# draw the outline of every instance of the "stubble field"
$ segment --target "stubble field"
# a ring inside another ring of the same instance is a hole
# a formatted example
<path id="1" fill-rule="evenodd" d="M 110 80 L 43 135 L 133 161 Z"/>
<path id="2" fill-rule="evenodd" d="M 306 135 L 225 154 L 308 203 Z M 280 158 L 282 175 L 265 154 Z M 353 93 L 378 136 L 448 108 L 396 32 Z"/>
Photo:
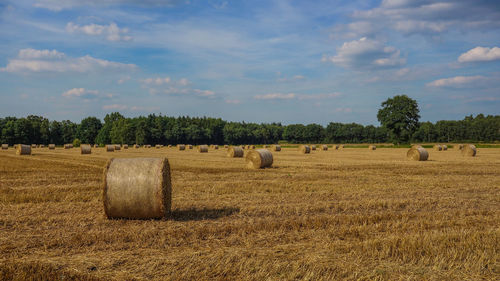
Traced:
<path id="1" fill-rule="evenodd" d="M 366 148 L 346 148 L 342 150 L 314 151 L 309 155 L 299 154 L 296 149 L 288 148 L 274 154 L 273 168 L 250 171 L 242 158 L 227 158 L 224 149 L 200 153 L 195 150 L 179 151 L 173 148 L 130 149 L 108 154 L 103 148 L 93 149 L 91 155 L 80 155 L 79 149 L 63 150 L 33 149 L 33 156 L 16 156 L 14 150 L 0 151 L 0 280 L 107 280 L 178 280 L 214 279 L 231 280 L 336 280 L 499 280 L 500 273 L 500 148 L 479 149 L 477 157 L 463 157 L 456 149 L 440 152 L 429 149 L 429 161 L 415 162 L 406 160 L 406 149 L 382 148 L 371 152 Z M 172 172 L 172 216 L 162 220 L 108 220 L 104 215 L 102 199 L 102 170 L 110 157 L 168 157 Z"/>

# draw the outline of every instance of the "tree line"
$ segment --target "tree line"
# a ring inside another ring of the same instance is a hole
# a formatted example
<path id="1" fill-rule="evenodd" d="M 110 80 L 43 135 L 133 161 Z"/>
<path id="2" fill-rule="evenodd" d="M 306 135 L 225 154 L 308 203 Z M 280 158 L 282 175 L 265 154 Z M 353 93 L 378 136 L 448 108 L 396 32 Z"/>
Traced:
<path id="1" fill-rule="evenodd" d="M 72 143 L 76 140 L 81 143 L 98 144 L 102 145 L 111 143 L 122 144 L 195 144 L 271 144 L 283 141 L 291 143 L 378 143 L 395 141 L 388 128 L 384 126 L 363 125 L 354 123 L 347 124 L 332 122 L 325 127 L 318 124 L 305 125 L 301 124 L 282 125 L 281 123 L 264 123 L 228 122 L 219 118 L 199 117 L 173 117 L 153 114 L 146 116 L 127 118 L 117 112 L 106 115 L 103 121 L 95 117 L 87 117 L 78 124 L 68 120 L 60 121 L 51 121 L 44 117 L 31 115 L 24 118 L 8 117 L 0 118 L 0 142 L 12 145 L 17 143 L 32 144 L 46 144 L 53 143 L 57 145 Z M 456 121 L 418 122 L 409 137 L 410 142 L 491 142 L 500 140 L 500 116 L 494 116 L 480 114 L 474 117 L 472 115 Z"/>

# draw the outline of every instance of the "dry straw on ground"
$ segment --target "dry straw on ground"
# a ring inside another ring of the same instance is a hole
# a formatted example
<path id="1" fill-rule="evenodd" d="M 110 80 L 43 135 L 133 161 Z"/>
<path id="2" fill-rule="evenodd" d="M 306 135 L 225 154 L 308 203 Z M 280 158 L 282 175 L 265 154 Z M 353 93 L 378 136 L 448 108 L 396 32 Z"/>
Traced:
<path id="1" fill-rule="evenodd" d="M 81 154 L 91 154 L 91 145 L 89 144 L 81 144 L 80 146 Z"/>
<path id="2" fill-rule="evenodd" d="M 113 145 L 106 145 L 106 152 L 114 152 L 115 150 L 115 146 Z"/>
<path id="3" fill-rule="evenodd" d="M 434 150 L 438 151 L 442 151 L 442 149 L 443 149 L 441 145 L 437 144 L 434 145 Z"/>
<path id="4" fill-rule="evenodd" d="M 273 151 L 277 152 L 281 151 L 281 146 L 279 145 L 274 145 L 273 147 Z"/>
<path id="5" fill-rule="evenodd" d="M 31 153 L 32 149 L 30 145 L 18 144 L 16 148 L 16 154 L 19 155 L 31 155 Z"/>
<path id="6" fill-rule="evenodd" d="M 465 156 L 473 157 L 476 156 L 477 150 L 475 145 L 469 144 L 464 146 L 462 150 L 462 155 Z"/>
<path id="7" fill-rule="evenodd" d="M 198 149 L 198 152 L 203 153 L 207 153 L 208 151 L 208 145 L 199 145 L 197 149 Z"/>
<path id="8" fill-rule="evenodd" d="M 2 144 L 1 148 L 3 149 L 1 150 L 7 150 L 9 146 L 8 144 Z"/>
<path id="9" fill-rule="evenodd" d="M 49 144 L 48 146 L 49 150 L 54 150 L 56 148 L 55 144 Z"/>
<path id="10" fill-rule="evenodd" d="M 328 145 L 322 145 L 322 150 L 327 151 L 328 149 Z"/>
<path id="11" fill-rule="evenodd" d="M 311 150 L 309 146 L 307 145 L 300 145 L 299 147 L 299 151 L 304 154 L 309 154 Z"/>
<path id="12" fill-rule="evenodd" d="M 109 161 L 104 170 L 104 178 L 103 197 L 105 214 L 109 218 L 148 219 L 158 219 L 164 217 L 169 214 L 171 207 L 171 195 L 172 191 L 171 182 L 170 167 L 167 158 L 114 158 Z"/>
<path id="13" fill-rule="evenodd" d="M 251 150 L 247 153 L 246 157 L 247 167 L 249 168 L 258 169 L 262 168 L 271 167 L 273 163 L 273 156 L 271 152 L 269 150 L 265 149 L 259 149 L 255 150 Z"/>
<path id="14" fill-rule="evenodd" d="M 344 145 L 342 144 L 340 145 L 336 145 L 336 149 L 344 149 Z"/>
<path id="15" fill-rule="evenodd" d="M 423 147 L 418 147 L 414 148 L 411 148 L 407 153 L 407 158 L 411 160 L 418 161 L 424 161 L 428 160 L 429 154 Z"/>
<path id="16" fill-rule="evenodd" d="M 227 156 L 232 158 L 243 157 L 244 155 L 244 151 L 241 147 L 237 146 L 232 146 L 228 148 L 227 152 Z"/>
<path id="17" fill-rule="evenodd" d="M 186 149 L 186 146 L 183 144 L 178 144 L 177 146 L 179 151 L 182 151 Z"/>

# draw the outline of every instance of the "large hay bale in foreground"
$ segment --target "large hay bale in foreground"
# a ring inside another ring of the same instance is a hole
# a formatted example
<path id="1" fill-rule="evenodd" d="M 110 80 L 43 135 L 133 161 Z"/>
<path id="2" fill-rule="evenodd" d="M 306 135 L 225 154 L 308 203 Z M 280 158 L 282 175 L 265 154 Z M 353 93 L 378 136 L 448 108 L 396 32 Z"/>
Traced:
<path id="1" fill-rule="evenodd" d="M 183 144 L 178 144 L 177 146 L 179 151 L 182 151 L 186 149 L 186 146 Z"/>
<path id="2" fill-rule="evenodd" d="M 299 147 L 299 151 L 304 154 L 309 154 L 311 150 L 311 148 L 307 145 L 302 145 Z"/>
<path id="3" fill-rule="evenodd" d="M 462 150 L 462 155 L 465 156 L 473 157 L 476 156 L 477 151 L 477 147 L 476 149 L 475 145 L 469 144 L 464 146 Z"/>
<path id="4" fill-rule="evenodd" d="M 418 161 L 424 161 L 428 160 L 429 153 L 422 147 L 418 147 L 414 148 L 411 148 L 407 153 L 407 158 L 411 160 Z"/>
<path id="5" fill-rule="evenodd" d="M 323 151 L 327 151 L 328 150 L 328 146 L 326 145 L 322 145 L 322 147 L 321 147 Z"/>
<path id="6" fill-rule="evenodd" d="M 369 150 L 376 150 L 376 146 L 374 145 L 369 145 Z"/>
<path id="7" fill-rule="evenodd" d="M 89 144 L 82 144 L 80 145 L 81 153 L 82 154 L 91 154 L 91 145 Z"/>
<path id="8" fill-rule="evenodd" d="M 31 155 L 31 147 L 30 145 L 18 144 L 16 148 L 16 154 L 19 155 Z"/>
<path id="9" fill-rule="evenodd" d="M 247 167 L 257 169 L 262 168 L 271 167 L 273 162 L 273 158 L 272 154 L 269 150 L 265 149 L 258 149 L 256 150 L 252 150 L 247 153 L 246 157 Z"/>
<path id="10" fill-rule="evenodd" d="M 233 158 L 243 157 L 244 155 L 244 151 L 241 147 L 235 146 L 230 146 L 227 152 L 227 156 Z"/>
<path id="11" fill-rule="evenodd" d="M 277 152 L 281 151 L 281 146 L 279 145 L 274 145 L 273 148 L 274 151 Z"/>
<path id="12" fill-rule="evenodd" d="M 3 149 L 1 150 L 7 150 L 9 146 L 8 144 L 2 144 L 1 148 Z"/>
<path id="13" fill-rule="evenodd" d="M 208 151 L 208 145 L 199 145 L 197 149 L 198 149 L 198 152 L 203 153 L 207 153 Z"/>
<path id="14" fill-rule="evenodd" d="M 104 170 L 104 176 L 103 197 L 105 214 L 109 218 L 148 219 L 159 219 L 166 216 L 170 212 L 171 206 L 171 195 L 172 191 L 171 184 L 170 166 L 167 158 L 114 158 L 109 161 Z"/>
<path id="15" fill-rule="evenodd" d="M 442 145 L 442 147 L 443 151 L 447 151 L 448 148 L 447 145 Z"/>
<path id="16" fill-rule="evenodd" d="M 434 146 L 434 150 L 438 151 L 442 151 L 442 149 L 443 149 L 441 145 L 437 144 L 435 145 Z"/>
<path id="17" fill-rule="evenodd" d="M 49 150 L 55 150 L 56 147 L 55 144 L 49 144 L 48 146 Z"/>
<path id="18" fill-rule="evenodd" d="M 106 145 L 106 152 L 114 152 L 115 148 L 115 146 L 113 145 Z"/>

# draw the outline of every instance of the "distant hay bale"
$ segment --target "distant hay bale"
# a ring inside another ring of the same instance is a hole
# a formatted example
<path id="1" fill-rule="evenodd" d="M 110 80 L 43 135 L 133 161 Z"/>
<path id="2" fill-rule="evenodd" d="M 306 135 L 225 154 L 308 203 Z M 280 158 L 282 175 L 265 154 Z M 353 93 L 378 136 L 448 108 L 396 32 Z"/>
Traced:
<path id="1" fill-rule="evenodd" d="M 161 147 L 162 146 L 158 144 L 156 145 L 155 146 L 156 149 L 160 149 Z"/>
<path id="2" fill-rule="evenodd" d="M 230 146 L 227 152 L 227 156 L 233 158 L 243 157 L 244 155 L 244 151 L 241 147 L 235 146 Z"/>
<path id="3" fill-rule="evenodd" d="M 316 145 L 311 145 L 310 148 L 312 150 L 316 150 Z"/>
<path id="4" fill-rule="evenodd" d="M 447 145 L 442 145 L 442 147 L 443 151 L 447 151 L 448 148 Z"/>
<path id="5" fill-rule="evenodd" d="M 40 144 L 39 147 L 40 148 L 44 148 L 44 144 Z"/>
<path id="6" fill-rule="evenodd" d="M 369 150 L 376 150 L 376 146 L 374 145 L 369 145 Z"/>
<path id="7" fill-rule="evenodd" d="M 189 144 L 188 147 L 188 149 L 193 149 L 193 145 Z"/>
<path id="8" fill-rule="evenodd" d="M 128 149 L 128 144 L 123 144 L 123 149 Z"/>
<path id="9" fill-rule="evenodd" d="M 464 146 L 462 150 L 462 155 L 465 156 L 473 157 L 476 156 L 477 150 L 475 145 L 469 144 Z"/>
<path id="10" fill-rule="evenodd" d="M 115 146 L 114 144 L 114 149 L 115 151 L 120 150 L 121 150 L 121 145 L 117 144 Z"/>
<path id="11" fill-rule="evenodd" d="M 208 146 L 206 145 L 199 145 L 198 148 L 198 152 L 203 153 L 207 153 L 208 151 Z"/>
<path id="12" fill-rule="evenodd" d="M 38 146 L 35 144 L 31 144 L 31 148 L 36 148 Z"/>
<path id="13" fill-rule="evenodd" d="M 277 152 L 281 151 L 281 146 L 279 145 L 274 145 L 273 148 L 274 151 Z"/>
<path id="14" fill-rule="evenodd" d="M 182 151 L 186 149 L 186 146 L 183 144 L 178 144 L 177 146 L 179 151 Z"/>
<path id="15" fill-rule="evenodd" d="M 465 147 L 464 146 L 463 144 L 458 144 L 456 147 L 456 149 L 461 150 Z"/>
<path id="16" fill-rule="evenodd" d="M 82 154 L 91 154 L 91 145 L 89 144 L 82 144 L 80 145 L 81 153 Z"/>
<path id="17" fill-rule="evenodd" d="M 170 148 L 173 146 L 169 144 L 167 147 Z"/>
<path id="18" fill-rule="evenodd" d="M 64 149 L 72 149 L 73 147 L 73 145 L 71 144 L 64 144 Z"/>
<path id="19" fill-rule="evenodd" d="M 336 149 L 344 149 L 344 145 L 342 144 L 340 145 L 336 145 Z"/>
<path id="20" fill-rule="evenodd" d="M 227 149 L 228 147 L 228 145 L 224 145 L 224 148 Z"/>
<path id="21" fill-rule="evenodd" d="M 16 148 L 16 154 L 19 155 L 31 155 L 31 153 L 32 149 L 30 145 L 18 144 Z"/>
<path id="22" fill-rule="evenodd" d="M 299 147 L 299 151 L 304 154 L 309 154 L 311 150 L 311 148 L 307 145 L 302 145 Z"/>
<path id="23" fill-rule="evenodd" d="M 134 148 L 137 149 L 141 147 L 137 144 L 134 144 Z"/>
<path id="24" fill-rule="evenodd" d="M 437 144 L 435 145 L 434 146 L 434 150 L 438 151 L 442 151 L 442 149 L 443 149 L 441 145 Z"/>
<path id="25" fill-rule="evenodd" d="M 114 158 L 109 161 L 106 166 L 103 173 L 103 199 L 105 215 L 109 218 L 146 219 L 159 219 L 165 217 L 170 213 L 171 205 L 171 195 L 172 191 L 171 182 L 170 166 L 167 158 Z"/>
<path id="26" fill-rule="evenodd" d="M 93 146 L 94 148 L 98 148 L 100 146 L 98 144 L 94 144 Z"/>
<path id="27" fill-rule="evenodd" d="M 1 150 L 7 150 L 9 146 L 8 144 L 2 144 L 1 148 L 3 149 Z"/>
<path id="28" fill-rule="evenodd" d="M 322 147 L 321 147 L 323 151 L 327 151 L 328 150 L 328 146 L 326 145 L 322 145 Z"/>
<path id="29" fill-rule="evenodd" d="M 268 145 L 265 145 L 264 143 L 263 147 L 264 149 L 268 148 Z"/>
<path id="30" fill-rule="evenodd" d="M 106 145 L 106 152 L 114 152 L 115 148 L 115 146 L 113 145 Z"/>
<path id="31" fill-rule="evenodd" d="M 48 146 L 49 150 L 54 150 L 56 148 L 55 144 L 49 144 Z"/>
<path id="32" fill-rule="evenodd" d="M 218 145 L 214 145 L 213 148 L 213 149 L 218 150 L 219 146 Z"/>
<path id="33" fill-rule="evenodd" d="M 425 161 L 428 159 L 429 155 L 429 153 L 422 147 L 417 147 L 415 148 L 411 148 L 407 153 L 407 158 L 411 160 L 418 161 Z"/>
<path id="34" fill-rule="evenodd" d="M 258 169 L 262 168 L 271 167 L 273 163 L 273 156 L 271 152 L 269 150 L 265 149 L 259 149 L 255 150 L 252 150 L 247 153 L 246 157 L 247 167 L 249 168 Z"/>

